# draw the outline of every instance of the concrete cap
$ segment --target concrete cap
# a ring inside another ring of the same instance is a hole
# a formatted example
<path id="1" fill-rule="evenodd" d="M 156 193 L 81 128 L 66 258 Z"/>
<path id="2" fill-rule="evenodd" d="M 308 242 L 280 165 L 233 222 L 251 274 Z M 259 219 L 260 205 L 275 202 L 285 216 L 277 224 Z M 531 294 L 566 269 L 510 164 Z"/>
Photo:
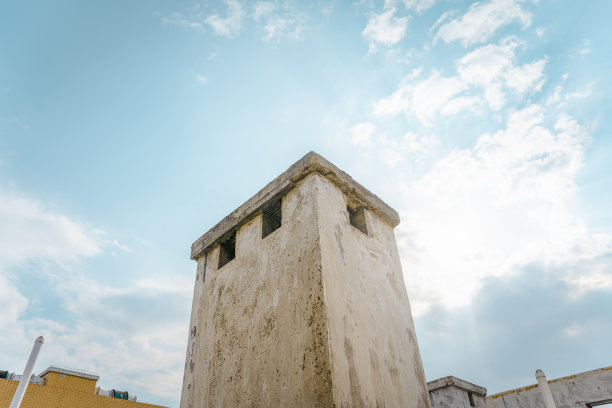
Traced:
<path id="1" fill-rule="evenodd" d="M 458 378 L 453 376 L 447 376 L 433 381 L 427 382 L 427 387 L 429 392 L 442 388 L 450 386 L 454 386 L 467 391 L 471 391 L 479 395 L 486 396 L 487 392 L 486 388 L 482 387 Z"/>
<path id="2" fill-rule="evenodd" d="M 191 259 L 196 260 L 205 254 L 215 245 L 223 241 L 235 231 L 259 214 L 270 202 L 281 197 L 295 187 L 298 182 L 312 173 L 317 173 L 325 177 L 339 188 L 348 197 L 348 204 L 352 209 L 365 208 L 372 212 L 388 224 L 394 227 L 398 225 L 400 221 L 398 213 L 379 198 L 354 180 L 347 174 L 318 154 L 311 151 L 291 166 L 283 173 L 238 208 L 231 213 L 193 243 L 191 250 Z"/>
<path id="3" fill-rule="evenodd" d="M 91 379 L 97 381 L 100 377 L 96 374 L 79 370 L 62 367 L 56 366 L 50 366 L 42 372 L 39 376 L 44 377 L 47 373 L 52 372 L 63 374 L 70 375 L 83 378 Z"/>
<path id="4" fill-rule="evenodd" d="M 542 378 L 540 377 L 546 378 L 546 377 L 543 371 L 539 369 L 537 369 L 535 373 L 536 378 Z"/>

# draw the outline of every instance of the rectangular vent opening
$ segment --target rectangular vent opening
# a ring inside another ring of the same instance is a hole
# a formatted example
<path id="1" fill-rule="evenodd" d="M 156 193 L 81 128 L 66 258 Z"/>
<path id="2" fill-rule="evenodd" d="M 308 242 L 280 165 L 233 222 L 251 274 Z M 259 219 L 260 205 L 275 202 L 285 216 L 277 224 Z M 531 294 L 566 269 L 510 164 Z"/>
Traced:
<path id="1" fill-rule="evenodd" d="M 269 235 L 281 226 L 282 220 L 282 197 L 272 201 L 262 212 L 262 239 Z"/>
<path id="2" fill-rule="evenodd" d="M 367 235 L 368 233 L 366 222 L 365 210 L 363 207 L 358 209 L 354 210 L 347 206 L 347 210 L 349 214 L 349 220 L 351 225 L 359 230 L 363 233 Z"/>
<path id="3" fill-rule="evenodd" d="M 220 244 L 219 259 L 218 265 L 218 269 L 222 268 L 223 266 L 235 258 L 236 233 L 235 230 L 228 239 Z"/>

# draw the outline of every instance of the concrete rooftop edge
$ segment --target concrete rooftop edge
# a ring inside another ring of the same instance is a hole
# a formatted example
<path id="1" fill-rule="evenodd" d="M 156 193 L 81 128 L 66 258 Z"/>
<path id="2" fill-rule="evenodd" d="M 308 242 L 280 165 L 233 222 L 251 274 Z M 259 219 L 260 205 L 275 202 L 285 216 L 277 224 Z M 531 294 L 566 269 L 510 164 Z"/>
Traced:
<path id="1" fill-rule="evenodd" d="M 90 379 L 97 381 L 99 380 L 99 376 L 96 374 L 83 371 L 79 370 L 62 367 L 54 366 L 50 366 L 38 375 L 42 377 L 50 372 L 54 372 L 62 374 L 66 374 L 79 377 Z"/>
<path id="2" fill-rule="evenodd" d="M 441 378 L 428 382 L 427 383 L 427 387 L 429 392 L 448 386 L 453 386 L 485 396 L 487 392 L 486 388 L 482 387 L 458 378 L 453 376 L 449 376 Z"/>
<path id="3" fill-rule="evenodd" d="M 313 173 L 317 173 L 325 177 L 337 186 L 348 198 L 348 204 L 352 209 L 366 208 L 393 227 L 397 226 L 400 221 L 398 213 L 392 208 L 341 170 L 317 153 L 311 151 L 291 166 L 284 172 L 243 204 L 227 216 L 193 243 L 191 249 L 191 259 L 196 260 L 207 252 L 215 245 L 223 241 L 235 231 L 255 217 L 272 201 L 284 195 L 293 188 L 301 180 Z"/>
<path id="4" fill-rule="evenodd" d="M 608 366 L 575 374 L 563 377 L 553 379 L 549 380 L 547 378 L 547 383 L 551 384 L 560 381 L 573 379 L 577 377 L 594 374 L 598 372 L 608 371 L 612 371 L 612 366 Z M 521 392 L 530 389 L 538 387 L 538 383 L 526 386 L 520 387 L 490 395 L 488 398 L 494 399 L 516 392 Z"/>

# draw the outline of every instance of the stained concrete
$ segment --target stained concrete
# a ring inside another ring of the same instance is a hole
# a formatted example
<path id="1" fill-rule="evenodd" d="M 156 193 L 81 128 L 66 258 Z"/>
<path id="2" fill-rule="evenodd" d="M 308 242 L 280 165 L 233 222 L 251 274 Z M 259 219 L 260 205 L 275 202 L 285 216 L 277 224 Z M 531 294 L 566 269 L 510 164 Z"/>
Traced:
<path id="1" fill-rule="evenodd" d="M 325 407 L 393 407 L 428 408 L 429 404 L 422 366 L 393 231 L 397 213 L 347 176 L 313 152 L 283 174 L 308 174 L 301 176 L 280 178 L 291 181 L 288 190 L 282 182 L 257 195 L 193 244 L 192 254 L 198 261 L 185 368 L 181 407 L 258 406 Z M 256 211 L 275 198 L 282 197 L 282 222 L 280 227 L 262 239 L 262 215 Z M 219 245 L 232 231 L 236 231 L 235 258 L 218 269 Z M 364 233 L 350 224 L 347 207 L 363 208 L 368 234 Z"/>
<path id="2" fill-rule="evenodd" d="M 333 406 L 331 370 L 328 354 L 327 324 L 323 291 L 321 254 L 315 198 L 312 192 L 317 178 L 309 178 L 288 194 L 283 201 L 283 225 L 264 239 L 261 238 L 261 214 L 236 231 L 236 258 L 217 270 L 219 245 L 199 260 L 198 265 L 205 264 L 205 274 L 199 273 L 201 282 L 196 282 L 196 291 L 201 290 L 201 295 L 194 294 L 192 313 L 192 327 L 196 327 L 188 353 L 181 407 L 322 406 Z"/>
<path id="3" fill-rule="evenodd" d="M 480 408 L 486 408 L 486 397 L 487 389 L 453 376 L 447 376 L 427 383 L 428 390 L 432 408 L 469 408 L 473 407 Z"/>
<path id="4" fill-rule="evenodd" d="M 428 400 L 421 360 L 395 239 L 393 228 L 368 210 L 364 210 L 367 234 L 350 224 L 346 196 L 327 179 L 318 176 L 317 190 L 323 267 L 323 280 L 328 316 L 334 402 L 341 407 L 375 406 L 382 407 L 426 407 Z"/>
<path id="5" fill-rule="evenodd" d="M 585 408 L 588 402 L 593 405 L 605 402 L 612 403 L 612 366 L 547 381 L 555 403 L 556 408 Z M 540 408 L 545 406 L 538 384 L 528 386 L 492 395 L 487 398 L 487 408 Z"/>
<path id="6" fill-rule="evenodd" d="M 400 222 L 398 213 L 379 198 L 354 180 L 347 174 L 318 154 L 311 151 L 299 160 L 242 205 L 227 216 L 192 244 L 191 257 L 195 261 L 217 244 L 223 241 L 232 233 L 261 213 L 268 204 L 276 198 L 283 196 L 298 184 L 303 179 L 314 172 L 324 176 L 335 184 L 347 197 L 351 208 L 366 208 L 394 227 Z"/>

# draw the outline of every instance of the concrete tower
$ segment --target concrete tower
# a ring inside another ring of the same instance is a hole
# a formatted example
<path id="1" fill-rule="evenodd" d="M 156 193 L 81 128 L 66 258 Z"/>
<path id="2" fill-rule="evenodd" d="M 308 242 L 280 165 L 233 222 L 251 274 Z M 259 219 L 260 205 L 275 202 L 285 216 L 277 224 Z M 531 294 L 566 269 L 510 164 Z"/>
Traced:
<path id="1" fill-rule="evenodd" d="M 393 230 L 400 220 L 397 212 L 321 156 L 311 151 L 304 157 L 192 244 L 191 258 L 197 261 L 197 267 L 181 401 L 181 408 L 210 407 L 392 407 L 425 408 L 430 406 L 426 384 Z"/>

